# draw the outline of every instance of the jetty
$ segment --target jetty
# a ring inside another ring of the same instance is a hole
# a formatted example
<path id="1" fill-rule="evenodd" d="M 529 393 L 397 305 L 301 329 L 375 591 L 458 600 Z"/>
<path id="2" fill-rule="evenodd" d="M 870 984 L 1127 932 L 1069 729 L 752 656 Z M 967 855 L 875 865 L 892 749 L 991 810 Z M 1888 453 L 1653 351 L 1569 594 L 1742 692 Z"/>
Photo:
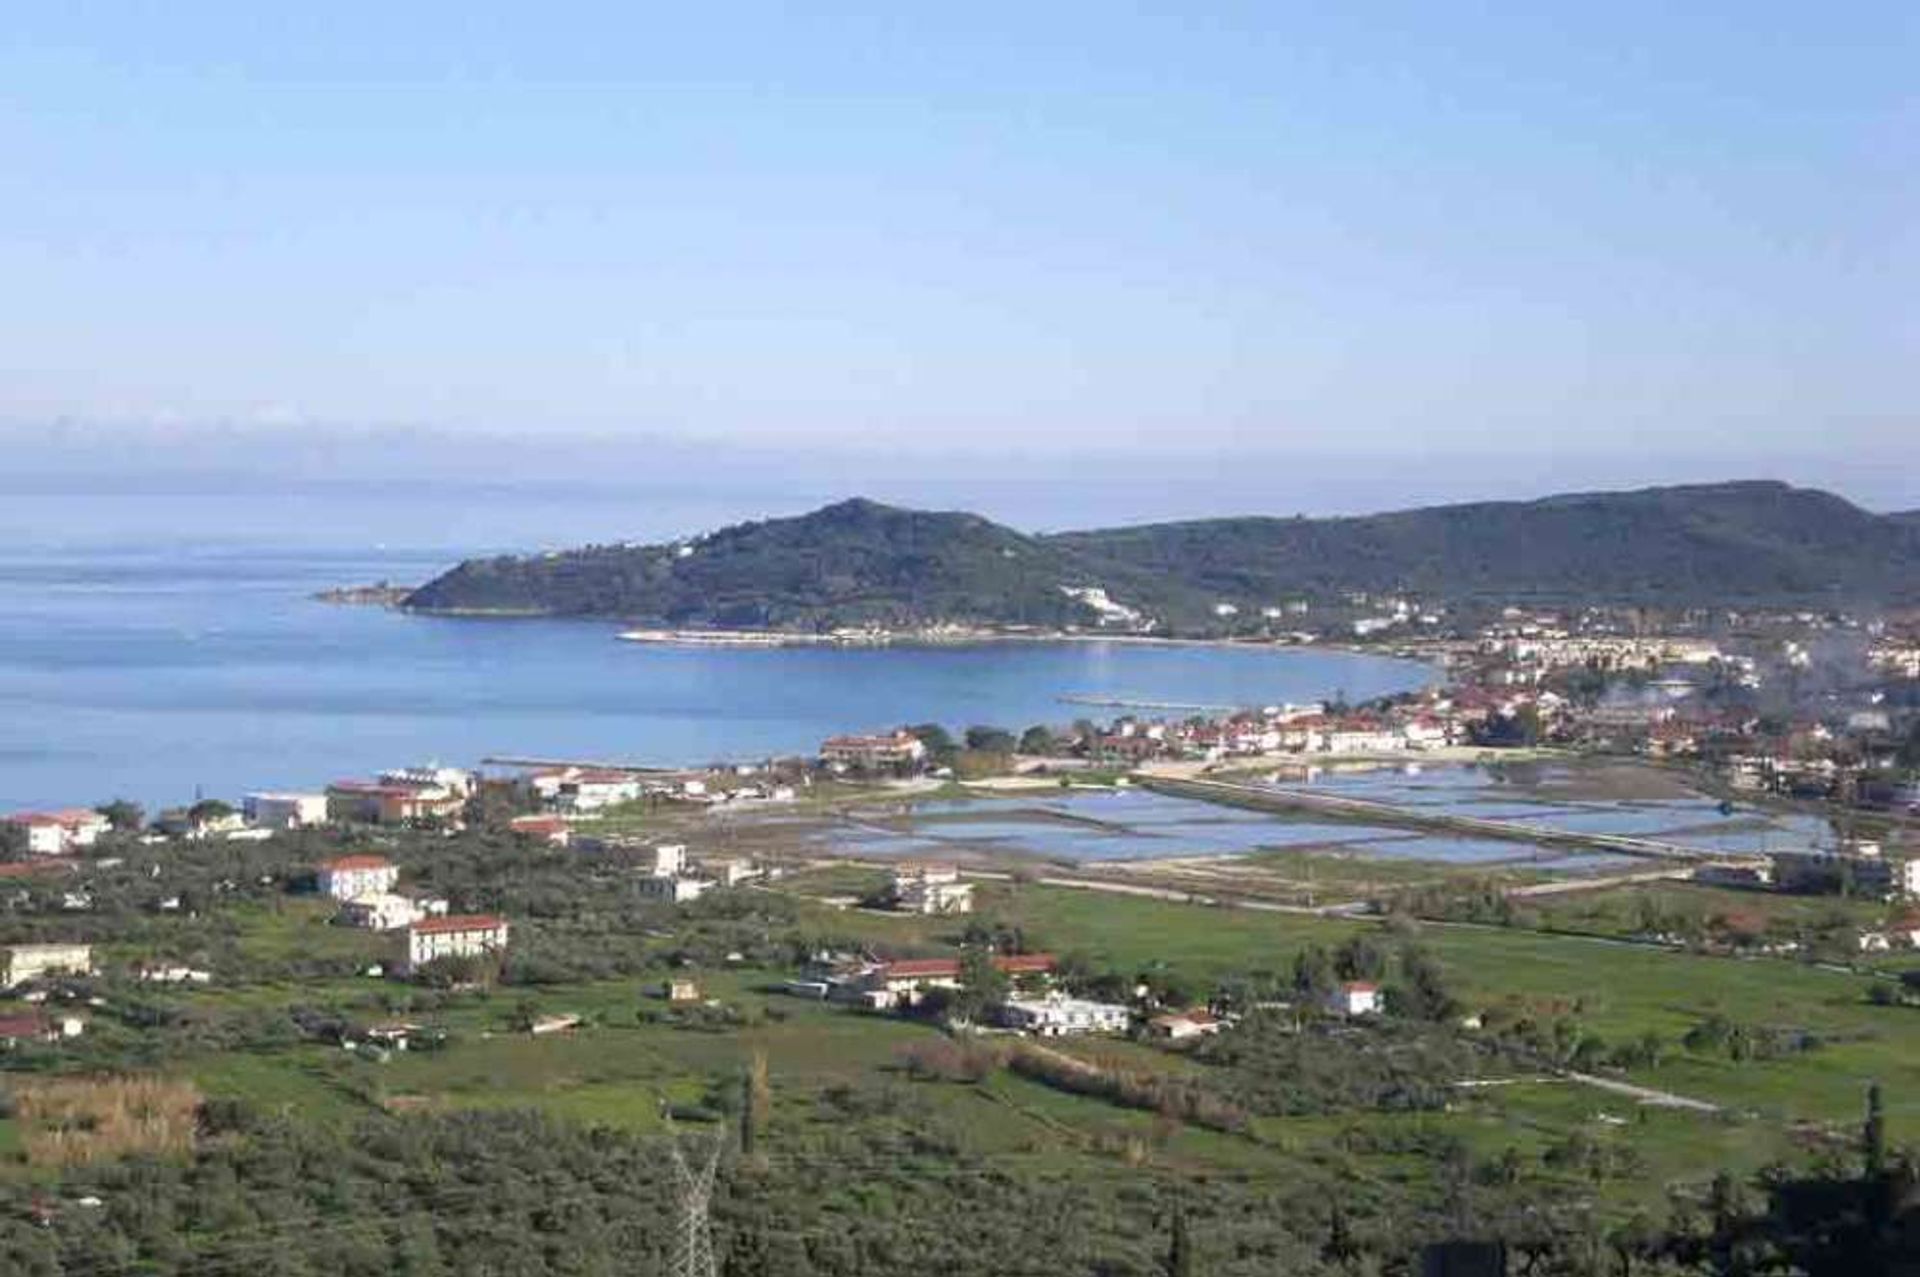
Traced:
<path id="1" fill-rule="evenodd" d="M 1060 703 L 1083 706 L 1160 713 L 1174 712 L 1223 714 L 1236 712 L 1245 707 L 1231 705 L 1134 699 L 1089 693 L 1063 693 L 1055 698 Z"/>

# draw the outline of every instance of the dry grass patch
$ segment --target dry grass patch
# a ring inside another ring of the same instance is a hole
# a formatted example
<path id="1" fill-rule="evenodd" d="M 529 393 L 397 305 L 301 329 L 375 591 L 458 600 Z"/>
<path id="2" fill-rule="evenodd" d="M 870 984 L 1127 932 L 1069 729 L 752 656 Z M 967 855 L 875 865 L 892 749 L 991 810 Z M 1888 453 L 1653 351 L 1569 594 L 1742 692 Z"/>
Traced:
<path id="1" fill-rule="evenodd" d="M 36 1166 L 64 1167 L 107 1161 L 138 1153 L 183 1157 L 192 1150 L 201 1095 L 191 1083 L 152 1077 L 57 1078 L 16 1081 L 11 1087 L 13 1107 L 28 1162 Z"/>

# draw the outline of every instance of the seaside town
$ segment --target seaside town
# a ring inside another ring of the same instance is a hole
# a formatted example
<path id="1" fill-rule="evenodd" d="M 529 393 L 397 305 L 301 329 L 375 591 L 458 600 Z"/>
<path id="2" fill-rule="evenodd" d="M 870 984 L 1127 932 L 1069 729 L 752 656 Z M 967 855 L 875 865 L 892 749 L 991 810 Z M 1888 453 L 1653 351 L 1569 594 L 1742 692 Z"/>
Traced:
<path id="1" fill-rule="evenodd" d="M 1250 1141 L 1278 1165 L 1296 1156 L 1261 1133 L 1302 1114 L 1415 1114 L 1552 1133 L 1485 1154 L 1488 1202 L 1509 1182 L 1586 1213 L 1632 1207 L 1639 1175 L 1695 1175 L 1736 1138 L 1768 1153 L 1844 1140 L 1853 1094 L 1809 1071 L 1790 1105 L 1762 1097 L 1768 1077 L 1851 1052 L 1904 1052 L 1893 1027 L 1920 998 L 1920 625 L 1912 616 L 1684 615 L 1504 608 L 1475 622 L 1394 598 L 1351 600 L 1334 621 L 1282 610 L 1292 630 L 1237 639 L 1280 647 L 1339 643 L 1429 663 L 1427 687 L 1362 702 L 1208 708 L 1062 693 L 1060 723 L 1016 726 L 904 724 L 831 736 L 806 756 L 669 768 L 503 756 L 464 767 L 426 761 L 314 785 L 206 798 L 150 813 L 125 800 L 0 817 L 0 1044 L 13 1071 L 19 1124 L 41 1157 L 92 1158 L 73 1122 L 106 1123 L 60 1080 L 156 1070 L 193 1097 L 279 1095 L 310 1110 L 557 1102 L 553 1079 L 588 1088 L 620 1122 L 733 1121 L 744 1149 L 767 1137 L 768 1094 L 863 1114 L 907 1080 L 923 1121 L 971 1148 L 945 1087 L 1051 1108 L 979 1154 L 989 1165 L 1040 1139 L 1137 1164 L 1184 1155 L 1177 1130 Z M 707 1041 L 736 1042 L 751 1060 L 745 1103 L 696 1096 Z M 1620 971 L 1538 984 L 1569 945 L 1596 940 Z M 1699 993 L 1701 980 L 1757 962 L 1774 971 L 1765 995 Z M 1101 1135 L 1112 1113 L 1153 1113 L 1157 1134 Z M 1589 979 L 1646 987 L 1653 1003 L 1610 997 Z"/>
<path id="2" fill-rule="evenodd" d="M 1920 621 L 1791 614 L 1691 616 L 1650 631 L 1647 616 L 1590 609 L 1576 615 L 1508 606 L 1472 633 L 1410 639 L 1405 634 L 1458 625 L 1408 599 L 1353 597 L 1348 606 L 1378 612 L 1342 622 L 1355 638 L 1400 639 L 1387 650 L 1433 660 L 1445 675 L 1423 690 L 1364 704 L 1248 707 L 1224 713 L 1125 712 L 1101 724 L 1085 718 L 1058 727 L 972 728 L 959 740 L 937 725 L 829 737 L 812 757 L 670 770 L 570 762 L 477 770 L 442 765 L 405 766 L 304 791 L 259 791 L 145 814 L 123 801 L 92 809 L 15 812 L 0 818 L 9 879 L 60 884 L 63 909 L 85 912 L 89 871 L 120 866 L 127 852 L 325 829 L 349 844 L 397 830 L 453 833 L 475 823 L 556 848 L 639 850 L 638 893 L 677 906 L 840 857 L 790 851 L 764 861 L 639 839 L 608 813 L 666 809 L 721 818 L 794 804 L 824 790 L 905 800 L 947 784 L 1001 797 L 1043 786 L 1159 784 L 1193 796 L 1196 779 L 1257 769 L 1307 788 L 1298 805 L 1319 815 L 1404 820 L 1418 813 L 1359 810 L 1351 799 L 1314 800 L 1313 782 L 1343 770 L 1497 763 L 1504 756 L 1644 760 L 1681 773 L 1716 796 L 1806 804 L 1828 815 L 1831 834 L 1757 855 L 1714 855 L 1677 846 L 1644 850 L 1686 862 L 1701 880 L 1781 891 L 1848 893 L 1888 901 L 1920 896 L 1920 852 L 1907 821 L 1920 813 Z M 355 850 L 320 860 L 284 886 L 337 902 L 336 924 L 395 937 L 379 973 L 405 979 L 442 962 L 488 958 L 510 947 L 508 918 L 453 910 L 445 897 L 403 886 L 399 867 L 378 852 Z M 809 964 L 788 989 L 881 1010 L 917 1006 L 927 990 L 956 988 L 957 958 L 892 964 L 869 956 Z M 58 941 L 10 947 L 9 987 L 29 1001 L 3 1015 L 19 1036 L 74 1037 L 85 1018 L 35 1018 L 48 975 L 93 973 L 88 946 Z M 1001 1024 L 1043 1034 L 1127 1030 L 1142 1007 L 1081 1002 L 1054 995 L 1044 1004 L 1013 998 L 986 1010 Z M 974 888 L 953 864 L 899 863 L 879 906 L 928 915 L 968 914 Z M 1860 934 L 1862 949 L 1920 942 L 1920 911 Z M 141 966 L 140 980 L 208 981 L 202 969 Z M 1007 974 L 1045 978 L 1051 960 L 1022 958 Z M 1852 836 L 1878 817 L 1892 837 Z M 1834 650 L 1845 648 L 1857 666 L 1836 672 Z M 1301 629 L 1282 641 L 1302 644 L 1328 636 Z M 1297 805 L 1279 790 L 1266 797 L 1278 809 Z M 1300 619 L 1305 603 L 1270 610 Z M 168 868 L 157 859 L 149 872 L 163 883 Z"/>

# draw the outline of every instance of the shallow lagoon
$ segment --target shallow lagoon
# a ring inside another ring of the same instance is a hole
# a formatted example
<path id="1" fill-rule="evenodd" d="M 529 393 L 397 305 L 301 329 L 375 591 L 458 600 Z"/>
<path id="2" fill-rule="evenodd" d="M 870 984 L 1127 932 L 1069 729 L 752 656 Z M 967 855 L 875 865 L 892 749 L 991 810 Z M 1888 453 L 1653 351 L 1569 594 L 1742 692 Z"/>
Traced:
<path id="1" fill-rule="evenodd" d="M 1637 864 L 1631 857 L 1502 840 L 1275 814 L 1132 789 L 1115 791 L 1081 790 L 912 804 L 908 814 L 879 816 L 814 836 L 816 845 L 878 856 L 961 856 L 1013 854 L 1080 862 L 1230 855 L 1266 850 L 1322 848 L 1348 856 L 1486 866 L 1519 865 L 1555 872 L 1594 873 Z M 1756 853 L 1820 841 L 1826 826 L 1815 818 L 1739 806 L 1724 815 L 1717 801 L 1701 796 L 1583 801 L 1558 796 L 1532 800 L 1531 790 L 1484 768 L 1466 766 L 1423 767 L 1416 773 L 1394 767 L 1326 771 L 1311 782 L 1315 787 L 1440 812 L 1506 820 L 1546 829 L 1656 837 L 1709 850 Z M 1563 789 L 1572 777 L 1567 768 L 1545 771 L 1545 782 Z"/>

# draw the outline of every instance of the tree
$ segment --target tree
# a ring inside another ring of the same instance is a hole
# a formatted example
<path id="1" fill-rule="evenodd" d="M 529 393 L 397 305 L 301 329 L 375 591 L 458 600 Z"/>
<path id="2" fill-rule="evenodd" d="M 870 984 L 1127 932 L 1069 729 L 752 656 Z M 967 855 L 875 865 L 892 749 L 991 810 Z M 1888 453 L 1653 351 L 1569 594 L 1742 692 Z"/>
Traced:
<path id="1" fill-rule="evenodd" d="M 922 723 L 908 728 L 908 733 L 918 739 L 927 751 L 928 761 L 935 766 L 950 766 L 959 751 L 959 747 L 945 727 L 937 723 Z"/>
<path id="2" fill-rule="evenodd" d="M 1037 724 L 1027 728 L 1019 738 L 1018 749 L 1019 754 L 1034 756 L 1044 756 L 1054 754 L 1060 745 L 1051 729 L 1043 725 Z"/>
<path id="3" fill-rule="evenodd" d="M 116 798 L 94 809 L 108 820 L 114 831 L 126 833 L 136 832 L 142 828 L 145 822 L 144 809 L 138 804 L 124 798 Z"/>
<path id="4" fill-rule="evenodd" d="M 1167 1277 L 1193 1277 L 1196 1271 L 1192 1241 L 1186 1210 L 1183 1205 L 1175 1208 L 1172 1216 L 1170 1237 L 1166 1266 Z"/>
<path id="5" fill-rule="evenodd" d="M 1335 976 L 1333 964 L 1325 949 L 1318 945 L 1311 945 L 1297 954 L 1293 964 L 1292 981 L 1294 992 L 1303 1000 L 1317 1002 L 1333 989 Z"/>
<path id="6" fill-rule="evenodd" d="M 187 816 L 190 822 L 195 825 L 203 825 L 226 819 L 234 814 L 235 810 L 230 804 L 218 799 L 201 799 L 188 807 Z"/>
<path id="7" fill-rule="evenodd" d="M 1458 1012 L 1458 1004 L 1446 987 L 1444 973 L 1439 963 L 1431 954 L 1415 945 L 1407 945 L 1400 953 L 1401 981 L 1394 989 L 1396 1009 L 1409 1017 L 1437 1021 L 1450 1019 Z"/>
<path id="8" fill-rule="evenodd" d="M 1326 1264 L 1343 1268 L 1351 1265 L 1360 1257 L 1360 1249 L 1352 1235 L 1345 1211 L 1337 1197 L 1333 1203 L 1329 1219 L 1328 1236 L 1321 1249 L 1321 1257 Z"/>
<path id="9" fill-rule="evenodd" d="M 968 750 L 986 753 L 1010 754 L 1016 751 L 1017 739 L 1008 731 L 999 727 L 977 725 L 968 728 L 965 733 L 965 745 Z"/>
<path id="10" fill-rule="evenodd" d="M 1372 938 L 1365 934 L 1355 934 L 1340 946 L 1334 956 L 1335 970 L 1343 980 L 1377 980 L 1384 974 L 1386 967 L 1386 955 Z"/>
<path id="11" fill-rule="evenodd" d="M 1863 1155 L 1867 1175 L 1871 1178 L 1882 1175 L 1886 1167 L 1886 1136 L 1881 1087 L 1877 1081 L 1869 1086 L 1867 1101 L 1867 1114 L 1862 1133 Z"/>
<path id="12" fill-rule="evenodd" d="M 959 977 L 960 985 L 950 1005 L 958 1018 L 969 1021 L 979 1020 L 989 1008 L 1003 1002 L 1011 986 L 1008 977 L 994 962 L 992 951 L 984 947 L 973 947 L 966 950 L 961 959 Z"/>
<path id="13" fill-rule="evenodd" d="M 755 1049 L 742 1078 L 741 1135 L 741 1152 L 749 1156 L 755 1152 L 760 1134 L 764 1130 L 770 1114 L 771 1098 L 767 1059 L 764 1050 Z"/>

